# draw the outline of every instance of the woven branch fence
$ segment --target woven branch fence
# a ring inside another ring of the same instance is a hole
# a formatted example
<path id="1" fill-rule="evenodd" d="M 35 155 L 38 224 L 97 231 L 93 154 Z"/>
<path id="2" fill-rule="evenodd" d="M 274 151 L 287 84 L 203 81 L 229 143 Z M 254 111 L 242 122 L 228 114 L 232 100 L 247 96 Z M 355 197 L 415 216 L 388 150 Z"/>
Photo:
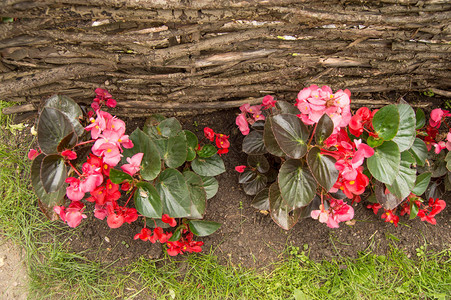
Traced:
<path id="1" fill-rule="evenodd" d="M 406 92 L 431 90 L 436 94 L 450 97 L 451 75 L 451 4 L 449 0 L 343 0 L 337 1 L 271 0 L 87 0 L 37 1 L 3 0 L 0 7 L 0 16 L 17 18 L 14 22 L 0 24 L 0 99 L 21 103 L 5 113 L 34 111 L 42 100 L 55 93 L 66 94 L 81 103 L 90 103 L 97 87 L 106 87 L 118 101 L 117 115 L 140 116 L 163 110 L 200 110 L 236 107 L 245 102 L 258 102 L 265 94 L 273 94 L 279 99 L 294 100 L 298 91 L 309 84 L 330 85 L 333 89 L 348 88 L 353 94 L 353 103 L 364 104 L 384 104 L 388 101 L 375 99 L 375 93 L 395 91 Z"/>

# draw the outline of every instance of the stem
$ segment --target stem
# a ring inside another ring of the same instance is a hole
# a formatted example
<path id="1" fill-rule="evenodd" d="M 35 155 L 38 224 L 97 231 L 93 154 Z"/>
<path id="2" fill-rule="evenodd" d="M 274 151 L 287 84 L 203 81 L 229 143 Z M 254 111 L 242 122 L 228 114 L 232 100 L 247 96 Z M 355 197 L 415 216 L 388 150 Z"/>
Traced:
<path id="1" fill-rule="evenodd" d="M 75 147 L 83 145 L 97 141 L 95 140 L 90 140 L 88 141 L 82 142 L 74 146 Z"/>
<path id="2" fill-rule="evenodd" d="M 136 189 L 136 187 L 130 194 L 130 195 L 127 201 L 124 205 L 124 207 L 128 205 L 126 204 L 128 204 Z"/>
<path id="3" fill-rule="evenodd" d="M 312 134 L 308 143 L 308 145 L 310 145 L 316 130 L 318 123 L 315 123 L 315 124 Z"/>
<path id="4" fill-rule="evenodd" d="M 82 175 L 72 164 L 68 159 L 67 161 L 68 163 L 74 170 L 78 175 L 78 176 L 82 176 Z"/>

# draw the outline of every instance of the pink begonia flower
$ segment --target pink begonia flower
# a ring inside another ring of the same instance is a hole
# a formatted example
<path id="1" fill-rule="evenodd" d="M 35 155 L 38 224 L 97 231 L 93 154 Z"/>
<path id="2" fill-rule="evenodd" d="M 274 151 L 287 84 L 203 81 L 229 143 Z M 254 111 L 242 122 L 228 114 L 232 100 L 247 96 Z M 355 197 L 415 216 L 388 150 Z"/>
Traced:
<path id="1" fill-rule="evenodd" d="M 99 219 L 102 220 L 106 217 L 108 216 L 108 214 L 107 210 L 104 205 L 102 205 L 96 204 L 95 207 L 94 212 L 94 216 Z"/>
<path id="2" fill-rule="evenodd" d="M 127 157 L 126 159 L 128 163 L 121 166 L 121 169 L 126 173 L 132 176 L 137 172 L 139 171 L 141 162 L 143 157 L 144 153 L 138 153 L 136 154 L 130 158 L 131 157 Z"/>
<path id="3" fill-rule="evenodd" d="M 111 117 L 113 118 L 108 119 L 106 126 L 106 130 L 111 130 L 115 132 L 120 136 L 122 136 L 125 132 L 125 122 L 115 117 Z"/>
<path id="4" fill-rule="evenodd" d="M 65 223 L 66 220 L 66 216 L 65 207 L 63 206 L 54 206 L 53 210 L 54 210 L 55 214 L 56 212 Z"/>
<path id="5" fill-rule="evenodd" d="M 96 88 L 95 91 L 96 94 L 99 99 L 100 97 L 100 100 L 109 99 L 107 98 L 112 98 L 112 95 L 105 89 L 100 88 Z"/>
<path id="6" fill-rule="evenodd" d="M 34 149 L 30 149 L 28 153 L 28 159 L 33 160 L 38 156 L 39 156 L 40 152 L 40 151 Z"/>
<path id="7" fill-rule="evenodd" d="M 244 113 L 247 112 L 248 112 L 250 105 L 251 104 L 248 103 L 241 105 L 239 109 L 240 109 L 240 111 Z"/>
<path id="8" fill-rule="evenodd" d="M 265 95 L 262 101 L 262 105 L 266 108 L 264 109 L 267 109 L 271 107 L 275 107 L 276 100 L 271 96 L 270 95 L 266 95 L 266 97 Z"/>
<path id="9" fill-rule="evenodd" d="M 77 158 L 77 154 L 74 151 L 70 150 L 63 150 L 65 151 L 61 152 L 61 155 L 65 157 L 64 158 L 69 160 L 73 160 Z"/>
<path id="10" fill-rule="evenodd" d="M 84 213 L 83 215 L 84 208 L 84 204 L 80 202 L 72 202 L 66 210 L 66 221 L 69 227 L 75 228 L 76 227 L 80 224 L 82 219 L 87 217 Z"/>
<path id="11" fill-rule="evenodd" d="M 439 154 L 443 149 L 447 149 L 446 144 L 444 141 L 441 141 L 439 142 L 435 144 L 434 143 L 435 150 L 434 150 L 436 154 Z"/>
<path id="12" fill-rule="evenodd" d="M 254 115 L 257 114 L 257 115 L 261 114 L 262 105 L 253 105 L 255 106 L 250 106 L 247 111 L 249 113 Z"/>
<path id="13" fill-rule="evenodd" d="M 328 210 L 325 210 L 324 207 L 320 204 L 320 210 L 313 210 L 311 213 L 311 217 L 314 219 L 318 219 L 322 223 L 326 223 L 328 227 L 333 228 L 337 228 L 339 227 L 338 223 L 350 220 L 354 217 L 354 209 L 350 205 L 346 204 L 343 200 L 331 199 L 330 202 L 330 206 Z"/>
<path id="14" fill-rule="evenodd" d="M 433 110 L 432 110 L 430 114 L 430 121 L 429 119 L 430 126 L 435 127 L 440 127 L 441 121 L 445 113 L 442 109 L 438 108 Z"/>
<path id="15" fill-rule="evenodd" d="M 106 142 L 99 139 L 96 142 L 92 148 L 92 153 L 103 158 L 104 163 L 112 167 L 116 166 L 119 162 L 122 156 L 120 153 L 120 149 L 118 148 L 117 144 L 109 142 Z"/>
<path id="16" fill-rule="evenodd" d="M 365 158 L 368 158 L 374 155 L 374 149 L 367 145 L 361 142 L 360 138 L 359 140 L 354 140 L 355 145 L 358 150 L 355 153 L 353 158 L 352 159 L 352 164 L 353 168 L 356 168 L 362 165 Z"/>
<path id="17" fill-rule="evenodd" d="M 91 136 L 93 139 L 97 139 L 100 135 L 102 131 L 106 129 L 106 124 L 107 120 L 104 118 L 112 115 L 109 114 L 98 110 L 97 112 L 96 110 L 97 118 L 95 119 L 91 117 L 90 120 L 91 124 L 84 128 L 86 129 L 84 130 L 91 131 Z"/>
<path id="18" fill-rule="evenodd" d="M 125 221 L 123 216 L 121 215 L 115 214 L 117 213 L 113 213 L 109 215 L 108 215 L 107 219 L 107 223 L 110 228 L 119 228 L 124 222 Z"/>
<path id="19" fill-rule="evenodd" d="M 72 177 L 69 177 L 64 181 L 70 185 L 66 188 L 66 194 L 69 199 L 73 201 L 79 201 L 84 198 L 85 192 L 81 191 L 80 185 L 80 181 L 78 178 Z"/>
<path id="20" fill-rule="evenodd" d="M 253 114 L 253 116 L 252 116 L 255 121 L 264 120 L 265 120 L 265 116 L 262 114 Z"/>
<path id="21" fill-rule="evenodd" d="M 250 131 L 248 123 L 244 114 L 244 113 L 240 114 L 239 114 L 236 119 L 236 124 L 243 135 L 248 135 Z"/>
<path id="22" fill-rule="evenodd" d="M 118 102 L 114 99 L 110 98 L 106 100 L 106 106 L 112 108 L 116 107 L 117 103 Z"/>

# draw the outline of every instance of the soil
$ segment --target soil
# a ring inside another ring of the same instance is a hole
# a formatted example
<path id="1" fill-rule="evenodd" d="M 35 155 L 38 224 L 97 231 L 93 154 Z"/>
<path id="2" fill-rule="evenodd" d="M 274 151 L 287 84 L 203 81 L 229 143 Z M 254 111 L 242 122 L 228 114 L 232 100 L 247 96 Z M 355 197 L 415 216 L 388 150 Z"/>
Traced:
<path id="1" fill-rule="evenodd" d="M 229 153 L 223 156 L 227 172 L 216 177 L 220 185 L 217 195 L 209 200 L 205 219 L 222 223 L 221 228 L 211 236 L 197 239 L 204 241 L 203 251 L 208 252 L 210 248 L 219 258 L 222 263 L 228 263 L 254 268 L 266 267 L 279 259 L 287 245 L 303 248 L 308 246 L 310 259 L 319 260 L 328 260 L 342 256 L 355 257 L 362 251 L 372 251 L 377 254 L 385 254 L 393 244 L 402 249 L 410 256 L 416 256 L 416 249 L 423 245 L 428 244 L 428 250 L 441 250 L 451 248 L 451 209 L 447 208 L 436 217 L 437 225 L 422 222 L 418 219 L 409 221 L 407 217 L 401 217 L 398 227 L 383 220 L 366 207 L 366 203 L 355 204 L 355 225 L 348 225 L 341 223 L 339 229 L 331 229 L 315 220 L 308 218 L 304 219 L 288 232 L 275 225 L 270 216 L 255 210 L 250 204 L 252 197 L 245 194 L 238 183 L 238 174 L 233 168 L 238 165 L 246 164 L 247 155 L 240 151 L 243 137 L 233 124 L 238 110 L 227 110 L 188 118 L 180 119 L 184 129 L 193 130 L 201 139 L 205 125 L 230 136 L 231 145 Z M 124 265 L 142 256 L 149 258 L 161 258 L 164 254 L 160 245 L 133 239 L 134 235 L 140 231 L 143 225 L 140 219 L 130 225 L 126 224 L 117 229 L 110 229 L 105 222 L 95 219 L 91 213 L 67 245 L 75 252 L 84 252 L 89 259 L 99 260 L 105 263 L 116 261 L 116 266 Z M 132 131 L 136 126 L 142 126 L 144 120 L 132 119 L 127 122 L 128 130 Z M 451 199 L 448 194 L 444 200 Z"/>
<path id="2" fill-rule="evenodd" d="M 9 299 L 24 300 L 28 298 L 27 289 L 27 284 L 28 280 L 27 271 L 23 255 L 26 254 L 19 248 L 10 241 L 1 236 L 0 237 L 0 299 Z"/>

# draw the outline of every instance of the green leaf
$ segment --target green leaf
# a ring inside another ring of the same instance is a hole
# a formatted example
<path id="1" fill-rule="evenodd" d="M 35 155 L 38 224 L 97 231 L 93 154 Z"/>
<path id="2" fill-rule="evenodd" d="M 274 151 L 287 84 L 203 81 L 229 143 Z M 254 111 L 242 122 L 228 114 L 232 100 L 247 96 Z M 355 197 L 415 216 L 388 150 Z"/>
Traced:
<path id="1" fill-rule="evenodd" d="M 393 139 L 397 134 L 400 121 L 400 116 L 396 105 L 388 105 L 383 107 L 378 111 L 376 113 L 373 118 L 372 124 L 374 129 L 378 136 L 386 141 Z"/>
<path id="2" fill-rule="evenodd" d="M 199 157 L 192 161 L 192 165 L 191 166 L 194 172 L 202 176 L 215 176 L 221 174 L 225 172 L 225 166 L 223 161 L 219 155 L 216 154 L 211 157 L 207 158 L 199 158 Z"/>
<path id="3" fill-rule="evenodd" d="M 399 149 L 396 143 L 392 141 L 386 141 L 381 145 L 373 149 L 375 152 L 373 156 L 369 157 L 367 160 L 367 166 L 370 172 L 377 180 L 388 184 L 392 184 L 399 171 L 401 157 Z"/>
<path id="4" fill-rule="evenodd" d="M 214 177 L 210 176 L 201 176 L 201 178 L 203 182 L 203 186 L 206 192 L 207 200 L 213 198 L 216 194 L 217 193 L 219 188 L 219 184 L 218 182 Z"/>
<path id="5" fill-rule="evenodd" d="M 158 114 L 154 114 L 147 119 L 143 128 L 143 131 L 150 136 L 150 137 L 154 139 L 158 139 L 162 137 L 160 129 L 156 127 L 161 123 L 159 122 L 161 122 L 167 118 L 163 116 Z"/>
<path id="6" fill-rule="evenodd" d="M 207 158 L 212 156 L 217 153 L 217 149 L 214 145 L 210 144 L 207 144 L 203 146 L 202 149 L 198 150 L 197 153 L 199 157 L 203 158 Z"/>
<path id="7" fill-rule="evenodd" d="M 180 240 L 181 236 L 182 227 L 178 227 L 173 233 L 173 234 L 169 240 L 170 241 L 174 242 Z"/>
<path id="8" fill-rule="evenodd" d="M 306 154 L 307 150 L 307 143 L 309 135 L 308 129 L 296 115 L 286 114 L 280 114 L 274 116 L 271 118 L 272 130 L 276 139 L 278 144 L 283 151 L 288 156 L 292 158 L 298 159 L 302 157 Z"/>
<path id="9" fill-rule="evenodd" d="M 255 195 L 260 191 L 266 187 L 268 181 L 266 176 L 262 174 L 257 174 L 255 178 L 253 180 L 243 183 L 243 189 L 247 195 Z"/>
<path id="10" fill-rule="evenodd" d="M 269 188 L 265 188 L 256 194 L 252 201 L 251 206 L 259 210 L 270 210 L 269 195 Z"/>
<path id="11" fill-rule="evenodd" d="M 192 132 L 188 130 L 185 130 L 184 132 L 186 137 L 187 147 L 187 155 L 186 159 L 187 161 L 191 161 L 195 159 L 196 157 L 196 149 L 198 145 L 198 139 L 196 135 Z"/>
<path id="12" fill-rule="evenodd" d="M 317 125 L 315 133 L 315 140 L 318 145 L 323 145 L 324 141 L 332 134 L 334 128 L 334 124 L 332 120 L 327 114 L 323 114 L 323 115 L 318 122 Z"/>
<path id="13" fill-rule="evenodd" d="M 375 138 L 371 136 L 369 136 L 367 140 L 368 147 L 369 146 L 373 148 L 377 147 L 384 143 L 384 140 L 381 138 Z"/>
<path id="14" fill-rule="evenodd" d="M 170 137 L 178 135 L 181 130 L 182 132 L 182 127 L 180 123 L 177 119 L 172 117 L 173 118 L 168 118 L 161 121 L 156 127 L 160 130 L 159 131 L 163 137 Z"/>
<path id="15" fill-rule="evenodd" d="M 412 201 L 409 203 L 410 209 L 410 215 L 409 220 L 410 220 L 414 219 L 417 215 L 419 211 L 419 209 L 417 205 L 416 205 L 414 201 Z"/>
<path id="16" fill-rule="evenodd" d="M 123 162 L 126 157 L 131 157 L 138 153 L 144 153 L 143 158 L 141 164 L 140 174 L 144 180 L 148 180 L 149 181 L 155 179 L 161 171 L 161 162 L 160 158 L 159 153 L 154 143 L 148 135 L 139 129 L 137 129 L 128 137 L 133 141 L 134 147 L 130 149 L 124 149 L 123 155 L 124 155 Z"/>
<path id="17" fill-rule="evenodd" d="M 191 209 L 190 218 L 197 219 L 201 219 L 205 213 L 207 196 L 206 197 L 206 192 L 203 186 L 203 182 L 200 176 L 191 171 L 185 171 L 183 175 L 187 184 L 190 195 L 191 201 Z"/>
<path id="18" fill-rule="evenodd" d="M 40 114 L 37 129 L 38 134 L 37 135 L 39 146 L 44 154 L 52 154 L 57 152 L 57 148 L 61 141 L 72 132 L 74 132 L 73 126 L 67 117 L 60 111 L 56 109 L 48 107 L 45 107 Z"/>
<path id="19" fill-rule="evenodd" d="M 201 237 L 210 235 L 216 231 L 221 227 L 221 224 L 216 222 L 200 220 L 190 220 L 188 223 L 190 231 L 194 234 Z"/>
<path id="20" fill-rule="evenodd" d="M 417 176 L 413 190 L 412 188 L 412 193 L 418 196 L 421 196 L 426 190 L 430 182 L 432 173 L 430 172 L 426 172 Z"/>
<path id="21" fill-rule="evenodd" d="M 191 213 L 191 202 L 190 193 L 187 184 L 183 175 L 178 171 L 174 169 L 169 168 L 164 170 L 157 179 L 156 188 L 159 194 L 163 204 L 163 212 L 169 215 L 174 218 L 178 218 L 189 217 Z"/>
<path id="22" fill-rule="evenodd" d="M 449 172 L 450 171 L 451 173 L 451 151 L 449 151 L 446 156 L 445 159 L 446 164 L 447 162 L 446 166 Z"/>
<path id="23" fill-rule="evenodd" d="M 255 168 L 261 173 L 265 173 L 269 171 L 270 168 L 269 163 L 265 156 L 261 155 L 249 155 L 247 159 L 248 166 Z"/>
<path id="24" fill-rule="evenodd" d="M 128 174 L 119 170 L 112 168 L 110 169 L 109 178 L 112 183 L 119 184 L 123 183 L 122 182 L 127 180 L 131 181 L 133 180 L 132 176 L 131 176 Z"/>
<path id="25" fill-rule="evenodd" d="M 315 195 L 317 186 L 317 183 L 307 167 L 303 167 L 300 160 L 289 159 L 283 163 L 280 169 L 278 177 L 278 183 L 280 187 L 281 195 L 290 211 L 308 205 Z"/>
<path id="26" fill-rule="evenodd" d="M 403 200 L 409 195 L 415 184 L 416 176 L 416 170 L 411 168 L 411 161 L 414 160 L 411 154 L 407 151 L 401 153 L 401 159 L 400 164 L 399 171 L 394 180 L 392 184 L 387 185 L 388 190 L 397 198 Z"/>
<path id="27" fill-rule="evenodd" d="M 276 102 L 276 106 L 280 111 L 280 113 L 287 114 L 291 114 L 295 115 L 300 113 L 299 109 L 294 105 L 285 101 L 281 100 L 279 100 Z"/>
<path id="28" fill-rule="evenodd" d="M 163 211 L 163 207 L 161 198 L 154 186 L 148 182 L 137 182 L 137 188 L 135 192 L 134 197 L 135 207 L 140 214 L 146 217 L 151 218 L 161 218 Z M 110 172 L 113 170 L 111 168 Z"/>
<path id="29" fill-rule="evenodd" d="M 424 111 L 420 108 L 417 108 L 416 113 L 416 129 L 421 129 L 426 123 L 426 119 Z"/>
<path id="30" fill-rule="evenodd" d="M 424 141 L 419 138 L 415 138 L 414 142 L 412 146 L 409 150 L 416 160 L 416 164 L 419 166 L 424 166 L 428 155 L 428 151 Z"/>
<path id="31" fill-rule="evenodd" d="M 301 212 L 301 208 L 294 209 L 281 195 L 278 183 L 276 182 L 270 186 L 269 194 L 270 210 L 271 216 L 275 223 L 283 229 L 288 230 L 292 228 L 298 221 L 300 217 Z"/>
<path id="32" fill-rule="evenodd" d="M 65 183 L 56 191 L 48 194 L 45 190 L 41 180 L 41 165 L 45 155 L 41 154 L 33 160 L 31 168 L 31 178 L 33 189 L 39 199 L 40 203 L 40 207 L 43 212 L 46 216 L 52 220 L 55 220 L 59 218 L 53 210 L 53 207 L 57 205 L 59 206 L 64 204 L 64 196 L 65 198 L 67 184 Z"/>
<path id="33" fill-rule="evenodd" d="M 162 157 L 168 167 L 173 168 L 177 168 L 183 164 L 186 160 L 187 154 L 187 146 L 186 137 L 184 132 L 180 132 L 179 134 L 169 137 L 167 143 L 167 147 L 166 151 Z"/>
<path id="34" fill-rule="evenodd" d="M 264 142 L 263 141 L 263 133 L 260 131 L 252 131 L 244 138 L 242 146 L 242 151 L 246 153 L 247 154 L 263 154 L 267 153 Z"/>
<path id="35" fill-rule="evenodd" d="M 415 139 L 416 135 L 416 124 L 415 113 L 411 106 L 407 104 L 398 104 L 397 106 L 399 114 L 400 120 L 398 131 L 396 135 L 393 139 L 394 142 L 397 143 L 400 151 L 401 152 L 405 151 L 411 148 Z"/>
<path id="36" fill-rule="evenodd" d="M 47 193 L 51 193 L 55 192 L 61 188 L 64 184 L 67 177 L 67 170 L 64 159 L 62 156 L 56 154 L 54 155 L 48 155 L 42 160 L 40 173 L 41 179 L 44 189 Z"/>
<path id="37" fill-rule="evenodd" d="M 313 175 L 316 180 L 327 192 L 330 190 L 337 180 L 339 175 L 339 171 L 335 168 L 336 159 L 330 156 L 325 155 L 321 153 L 321 149 L 317 147 L 312 147 L 308 153 L 307 157 L 307 161 L 310 169 Z"/>
<path id="38" fill-rule="evenodd" d="M 85 132 L 84 127 L 80 124 L 80 120 L 83 116 L 83 113 L 80 107 L 74 100 L 69 97 L 62 95 L 54 95 L 46 100 L 45 107 L 55 108 L 65 114 L 69 121 L 71 122 L 75 132 L 79 137 Z"/>
<path id="39" fill-rule="evenodd" d="M 280 148 L 275 138 L 274 134 L 272 130 L 272 125 L 271 118 L 267 117 L 266 120 L 263 135 L 264 144 L 267 151 L 273 155 L 281 157 L 285 156 L 285 154 Z"/>

